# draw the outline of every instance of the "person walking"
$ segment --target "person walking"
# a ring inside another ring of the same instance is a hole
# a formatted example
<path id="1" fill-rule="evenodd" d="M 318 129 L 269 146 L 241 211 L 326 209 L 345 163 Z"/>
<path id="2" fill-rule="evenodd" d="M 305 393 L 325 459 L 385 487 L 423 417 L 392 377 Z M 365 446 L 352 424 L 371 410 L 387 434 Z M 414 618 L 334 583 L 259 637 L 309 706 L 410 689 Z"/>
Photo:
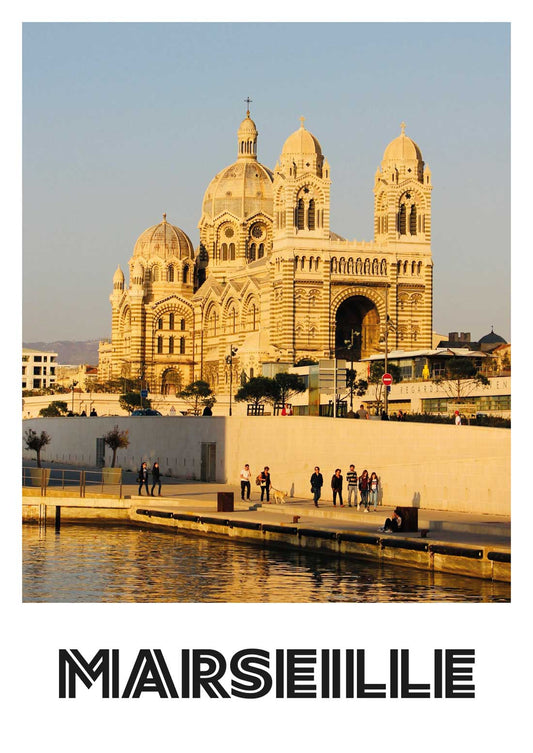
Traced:
<path id="1" fill-rule="evenodd" d="M 249 464 L 245 464 L 243 468 L 240 473 L 241 493 L 241 499 L 244 500 L 246 495 L 247 500 L 250 500 L 250 496 L 251 486 L 250 482 L 251 474 Z"/>
<path id="2" fill-rule="evenodd" d="M 368 513 L 368 506 L 369 484 L 369 479 L 368 472 L 365 468 L 359 478 L 360 504 L 364 506 L 364 512 Z M 358 507 L 359 510 L 359 504 Z"/>
<path id="3" fill-rule="evenodd" d="M 336 499 L 338 494 L 339 498 L 340 506 L 344 506 L 342 498 L 342 490 L 343 478 L 341 474 L 341 469 L 337 468 L 331 480 L 331 486 L 333 493 L 333 505 L 336 506 Z"/>
<path id="4" fill-rule="evenodd" d="M 379 485 L 379 480 L 376 472 L 372 472 L 370 477 L 369 484 L 369 504 L 373 504 L 373 511 L 377 510 L 378 497 Z"/>
<path id="5" fill-rule="evenodd" d="M 348 506 L 352 507 L 351 501 L 353 495 L 354 502 L 354 506 L 358 505 L 357 504 L 357 474 L 355 470 L 355 467 L 352 463 L 349 467 L 349 470 L 346 474 L 347 490 Z"/>
<path id="6" fill-rule="evenodd" d="M 158 496 L 161 496 L 161 490 L 160 467 L 158 462 L 156 461 L 153 465 L 151 473 L 152 473 L 152 481 L 151 496 L 154 496 L 154 489 L 157 484 L 158 488 Z"/>
<path id="7" fill-rule="evenodd" d="M 143 484 L 146 489 L 146 493 L 149 497 L 150 494 L 148 486 L 148 472 L 147 463 L 143 462 L 139 470 L 138 475 L 138 484 L 139 482 L 138 494 L 142 496 L 142 490 Z"/>
<path id="8" fill-rule="evenodd" d="M 312 475 L 310 479 L 311 491 L 313 495 L 314 506 L 318 508 L 318 500 L 320 499 L 322 486 L 323 486 L 323 477 L 318 466 L 316 466 Z"/>
<path id="9" fill-rule="evenodd" d="M 261 502 L 262 502 L 266 492 L 266 500 L 268 504 L 270 501 L 269 496 L 270 492 L 271 480 L 268 466 L 265 466 L 263 470 L 258 476 L 259 481 L 261 490 Z"/>

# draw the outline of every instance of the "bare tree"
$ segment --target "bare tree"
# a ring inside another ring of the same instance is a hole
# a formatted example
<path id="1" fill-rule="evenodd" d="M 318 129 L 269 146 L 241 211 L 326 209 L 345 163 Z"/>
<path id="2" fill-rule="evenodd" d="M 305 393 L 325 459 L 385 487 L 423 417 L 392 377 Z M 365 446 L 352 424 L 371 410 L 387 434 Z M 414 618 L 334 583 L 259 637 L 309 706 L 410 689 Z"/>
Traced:
<path id="1" fill-rule="evenodd" d="M 36 452 L 37 467 L 41 468 L 41 449 L 51 442 L 51 438 L 46 431 L 43 431 L 39 434 L 30 428 L 26 430 L 24 438 L 26 446 L 26 448 Z"/>

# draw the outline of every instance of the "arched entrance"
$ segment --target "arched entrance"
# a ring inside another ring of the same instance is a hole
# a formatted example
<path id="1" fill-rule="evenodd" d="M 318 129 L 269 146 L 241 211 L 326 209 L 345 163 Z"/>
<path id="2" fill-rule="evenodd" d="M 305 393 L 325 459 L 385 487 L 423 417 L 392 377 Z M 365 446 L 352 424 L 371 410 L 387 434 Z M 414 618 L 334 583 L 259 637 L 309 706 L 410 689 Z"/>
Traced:
<path id="1" fill-rule="evenodd" d="M 183 378 L 180 370 L 168 369 L 162 374 L 161 385 L 161 395 L 177 395 L 183 388 Z"/>
<path id="2" fill-rule="evenodd" d="M 352 360 L 356 361 L 366 357 L 379 350 L 379 315 L 375 304 L 366 297 L 359 295 L 354 295 L 342 302 L 336 311 L 335 332 L 335 346 L 337 358 L 343 358 L 348 361 Z M 353 339 L 354 344 L 353 351 L 346 347 L 346 341 L 350 342 L 353 329 L 360 334 Z"/>

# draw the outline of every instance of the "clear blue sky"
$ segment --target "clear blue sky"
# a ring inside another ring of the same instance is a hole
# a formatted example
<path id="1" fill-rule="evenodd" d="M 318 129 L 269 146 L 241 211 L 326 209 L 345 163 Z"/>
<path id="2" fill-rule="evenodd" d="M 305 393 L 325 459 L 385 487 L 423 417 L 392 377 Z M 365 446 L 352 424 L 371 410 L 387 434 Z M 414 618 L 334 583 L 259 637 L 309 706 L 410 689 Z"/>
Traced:
<path id="1" fill-rule="evenodd" d="M 333 23 L 293 24 L 29 23 L 23 27 L 23 337 L 25 341 L 82 340 L 109 336 L 111 324 L 109 296 L 117 263 L 126 271 L 136 238 L 166 212 L 169 221 L 183 228 L 196 247 L 202 198 L 211 177 L 236 159 L 236 130 L 245 113 L 244 97 L 252 97 L 251 113 L 259 131 L 258 155 L 261 162 L 273 169 L 286 137 L 299 127 L 299 117 L 304 114 L 306 127 L 318 138 L 332 169 L 331 228 L 348 239 L 371 240 L 373 232 L 373 180 L 387 144 L 398 135 L 403 120 L 433 173 L 434 329 L 439 332 L 469 331 L 476 340 L 491 329 L 510 340 L 510 26 L 503 23 Z"/>

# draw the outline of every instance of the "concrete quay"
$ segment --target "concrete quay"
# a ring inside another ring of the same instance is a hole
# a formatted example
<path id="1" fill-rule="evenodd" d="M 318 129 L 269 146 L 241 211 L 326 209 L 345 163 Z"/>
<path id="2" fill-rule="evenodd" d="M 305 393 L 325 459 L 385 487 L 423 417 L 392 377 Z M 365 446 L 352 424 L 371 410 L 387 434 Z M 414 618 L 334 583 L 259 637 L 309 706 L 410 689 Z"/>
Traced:
<path id="1" fill-rule="evenodd" d="M 23 491 L 23 522 L 51 522 L 59 518 L 61 522 L 119 523 L 166 530 L 231 537 L 258 545 L 290 547 L 340 557 L 362 558 L 404 566 L 506 582 L 510 582 L 510 517 L 418 509 L 419 532 L 414 533 L 382 533 L 377 530 L 393 510 L 393 506 L 378 506 L 377 511 L 368 513 L 349 507 L 334 507 L 328 499 L 321 500 L 317 510 L 310 499 L 289 498 L 282 504 L 260 504 L 260 493 L 252 486 L 251 501 L 242 503 L 237 485 L 179 481 L 163 479 L 162 496 L 139 495 L 134 474 L 125 474 L 121 497 L 106 494 L 78 497 L 76 488 L 48 488 L 43 498 L 39 489 L 25 487 Z M 234 512 L 217 512 L 217 492 L 234 492 Z"/>

